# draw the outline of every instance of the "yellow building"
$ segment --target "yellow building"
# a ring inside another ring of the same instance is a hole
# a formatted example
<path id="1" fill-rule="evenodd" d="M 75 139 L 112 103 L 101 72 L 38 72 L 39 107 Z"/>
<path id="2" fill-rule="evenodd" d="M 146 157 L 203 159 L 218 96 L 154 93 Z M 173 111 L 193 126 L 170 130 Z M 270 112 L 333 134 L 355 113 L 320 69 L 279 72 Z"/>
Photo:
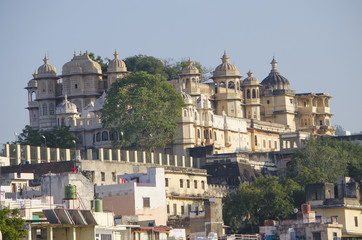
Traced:
<path id="1" fill-rule="evenodd" d="M 334 185 L 326 183 L 322 184 L 310 184 L 306 186 L 307 201 L 316 213 L 316 217 L 322 219 L 333 219 L 343 225 L 342 232 L 342 238 L 362 238 L 362 209 L 359 184 L 347 177 L 338 180 L 337 194 L 335 194 Z"/>

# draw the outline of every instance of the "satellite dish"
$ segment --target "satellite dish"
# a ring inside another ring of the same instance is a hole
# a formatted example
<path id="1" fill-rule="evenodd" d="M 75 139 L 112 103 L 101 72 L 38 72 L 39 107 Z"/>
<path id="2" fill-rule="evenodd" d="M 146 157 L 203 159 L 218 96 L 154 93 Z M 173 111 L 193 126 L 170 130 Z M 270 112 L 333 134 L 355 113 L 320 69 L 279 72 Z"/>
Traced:
<path id="1" fill-rule="evenodd" d="M 298 211 L 298 209 L 296 207 L 294 210 L 295 215 Z"/>

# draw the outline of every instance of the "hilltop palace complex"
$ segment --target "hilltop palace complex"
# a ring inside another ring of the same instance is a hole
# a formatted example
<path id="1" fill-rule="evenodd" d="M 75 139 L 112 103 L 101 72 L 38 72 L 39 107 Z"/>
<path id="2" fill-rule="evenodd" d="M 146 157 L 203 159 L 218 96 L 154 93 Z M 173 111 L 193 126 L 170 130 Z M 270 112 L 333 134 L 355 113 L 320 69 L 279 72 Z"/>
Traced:
<path id="1" fill-rule="evenodd" d="M 271 70 L 268 76 L 261 82 L 253 76 L 253 72 L 249 71 L 246 78 L 242 77 L 236 67 L 230 63 L 228 55 L 224 53 L 221 64 L 215 68 L 212 79 L 204 83 L 200 82 L 200 73 L 190 59 L 178 79 L 168 80 L 182 96 L 186 104 L 178 121 L 178 133 L 175 143 L 164 149 L 165 153 L 181 155 L 188 155 L 188 149 L 197 147 L 212 146 L 213 153 L 230 153 L 243 151 L 256 152 L 265 152 L 278 151 L 283 148 L 287 148 L 286 144 L 296 144 L 291 141 L 283 141 L 293 134 L 323 134 L 331 135 L 335 129 L 329 125 L 331 117 L 329 106 L 330 95 L 323 93 L 306 93 L 296 94 L 290 87 L 290 82 L 280 74 L 277 68 L 277 62 L 274 57 L 271 62 Z M 36 129 L 49 130 L 56 126 L 70 125 L 70 131 L 77 139 L 82 149 L 97 148 L 111 148 L 113 140 L 121 138 L 120 134 L 114 133 L 102 128 L 100 112 L 105 102 L 106 93 L 112 83 L 130 73 L 124 63 L 115 51 L 114 59 L 109 62 L 107 72 L 102 72 L 100 65 L 89 57 L 88 53 L 82 54 L 75 54 L 71 60 L 63 65 L 62 74 L 58 75 L 55 68 L 49 64 L 47 57 L 27 85 L 30 126 Z"/>

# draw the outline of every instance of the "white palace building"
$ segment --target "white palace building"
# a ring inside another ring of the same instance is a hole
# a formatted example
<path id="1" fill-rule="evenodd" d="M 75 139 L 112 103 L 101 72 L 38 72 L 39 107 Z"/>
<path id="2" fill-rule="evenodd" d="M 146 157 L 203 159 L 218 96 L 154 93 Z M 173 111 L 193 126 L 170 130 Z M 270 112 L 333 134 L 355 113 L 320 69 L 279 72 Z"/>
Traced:
<path id="1" fill-rule="evenodd" d="M 215 68 L 212 79 L 204 83 L 200 82 L 200 73 L 190 60 L 178 78 L 169 81 L 182 96 L 187 106 L 182 111 L 182 116 L 178 121 L 178 133 L 175 143 L 164 149 L 165 153 L 181 155 L 188 155 L 188 148 L 208 146 L 213 145 L 213 153 L 230 153 L 243 151 L 256 152 L 270 152 L 292 147 L 298 143 L 289 136 L 298 136 L 311 134 L 330 135 L 336 130 L 330 125 L 331 116 L 329 106 L 330 95 L 323 93 L 306 93 L 296 94 L 290 87 L 290 82 L 280 74 L 277 68 L 277 61 L 273 57 L 269 75 L 261 82 L 253 76 L 253 72 L 249 71 L 246 78 L 242 77 L 236 67 L 230 63 L 228 55 L 224 53 L 221 64 Z M 115 51 L 114 59 L 109 62 L 107 72 L 102 72 L 100 65 L 89 57 L 88 53 L 82 54 L 75 54 L 71 60 L 63 65 L 61 75 L 57 74 L 55 67 L 49 64 L 49 59 L 45 56 L 44 64 L 40 66 L 27 85 L 28 97 L 28 106 L 30 126 L 37 129 L 48 130 L 56 126 L 67 125 L 83 149 L 96 148 L 112 148 L 112 141 L 119 138 L 118 134 L 102 128 L 100 112 L 105 102 L 106 94 L 112 83 L 130 73 L 124 63 Z"/>

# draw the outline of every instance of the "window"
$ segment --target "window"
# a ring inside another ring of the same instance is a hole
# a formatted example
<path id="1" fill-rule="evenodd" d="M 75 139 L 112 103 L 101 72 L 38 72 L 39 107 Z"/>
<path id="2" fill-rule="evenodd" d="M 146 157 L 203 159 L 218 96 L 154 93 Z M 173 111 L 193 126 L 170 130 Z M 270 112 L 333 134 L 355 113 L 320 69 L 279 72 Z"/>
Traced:
<path id="1" fill-rule="evenodd" d="M 170 212 L 170 208 L 168 204 L 167 206 L 167 212 L 169 215 Z"/>
<path id="2" fill-rule="evenodd" d="M 180 179 L 180 188 L 183 188 L 183 179 Z"/>
<path id="3" fill-rule="evenodd" d="M 112 178 L 113 182 L 116 182 L 116 173 L 114 172 L 112 172 Z"/>
<path id="4" fill-rule="evenodd" d="M 101 181 L 105 181 L 105 172 L 101 172 Z"/>
<path id="5" fill-rule="evenodd" d="M 102 134 L 102 141 L 108 141 L 109 137 L 108 139 L 108 132 L 107 131 L 103 131 Z"/>
<path id="6" fill-rule="evenodd" d="M 191 206 L 192 205 L 188 204 L 188 216 L 190 214 L 191 210 Z"/>
<path id="7" fill-rule="evenodd" d="M 50 115 L 54 115 L 54 105 L 55 104 L 51 103 L 49 105 L 49 113 Z"/>
<path id="8" fill-rule="evenodd" d="M 78 85 L 76 83 L 74 87 L 76 90 L 78 87 Z"/>
<path id="9" fill-rule="evenodd" d="M 354 217 L 355 227 L 358 227 L 358 216 L 356 216 Z"/>
<path id="10" fill-rule="evenodd" d="M 177 215 L 177 204 L 173 204 L 173 211 L 174 215 Z"/>
<path id="11" fill-rule="evenodd" d="M 101 134 L 99 131 L 96 135 L 96 140 L 97 142 L 101 141 Z"/>
<path id="12" fill-rule="evenodd" d="M 194 180 L 194 188 L 197 189 L 197 180 Z"/>
<path id="13" fill-rule="evenodd" d="M 274 141 L 274 148 L 277 149 L 277 141 Z"/>
<path id="14" fill-rule="evenodd" d="M 337 240 L 338 239 L 337 236 L 337 232 L 333 232 L 333 240 Z"/>
<path id="15" fill-rule="evenodd" d="M 269 148 L 273 147 L 271 146 L 272 144 L 271 145 L 271 140 L 269 140 Z"/>
<path id="16" fill-rule="evenodd" d="M 197 137 L 200 138 L 200 130 L 198 128 L 197 133 Z"/>
<path id="17" fill-rule="evenodd" d="M 323 123 L 321 119 L 320 121 L 320 125 L 323 125 Z"/>
<path id="18" fill-rule="evenodd" d="M 293 103 L 293 99 L 290 99 L 290 103 L 292 104 Z"/>
<path id="19" fill-rule="evenodd" d="M 255 146 L 259 145 L 258 144 L 257 140 L 257 136 L 255 134 Z"/>
<path id="20" fill-rule="evenodd" d="M 270 104 L 270 100 L 267 100 L 267 104 Z"/>
<path id="21" fill-rule="evenodd" d="M 247 93 L 247 99 L 250 99 L 250 90 L 248 88 Z"/>
<path id="22" fill-rule="evenodd" d="M 263 140 L 263 147 L 266 148 L 266 142 L 267 141 Z"/>
<path id="23" fill-rule="evenodd" d="M 190 188 L 190 180 L 188 180 L 186 181 L 187 185 L 187 188 Z"/>
<path id="24" fill-rule="evenodd" d="M 182 204 L 181 209 L 181 215 L 184 215 L 184 206 Z"/>
<path id="25" fill-rule="evenodd" d="M 304 107 L 308 106 L 307 105 L 306 101 L 305 103 L 304 101 Z"/>
<path id="26" fill-rule="evenodd" d="M 169 179 L 167 178 L 165 178 L 165 187 L 168 187 L 169 183 Z"/>
<path id="27" fill-rule="evenodd" d="M 101 236 L 100 240 L 112 240 L 112 235 L 110 234 L 101 234 Z"/>
<path id="28" fill-rule="evenodd" d="M 144 199 L 143 197 L 143 208 L 150 208 L 150 198 L 149 197 L 145 197 Z"/>
<path id="29" fill-rule="evenodd" d="M 48 115 L 47 106 L 48 105 L 44 104 L 42 105 L 43 115 L 44 116 Z"/>
<path id="30" fill-rule="evenodd" d="M 254 88 L 252 91 L 252 98 L 256 98 L 256 92 Z"/>
<path id="31" fill-rule="evenodd" d="M 217 135 L 215 131 L 214 134 L 214 140 L 217 140 Z"/>
<path id="32" fill-rule="evenodd" d="M 205 189 L 205 182 L 203 181 L 201 181 L 201 188 L 204 189 Z"/>

